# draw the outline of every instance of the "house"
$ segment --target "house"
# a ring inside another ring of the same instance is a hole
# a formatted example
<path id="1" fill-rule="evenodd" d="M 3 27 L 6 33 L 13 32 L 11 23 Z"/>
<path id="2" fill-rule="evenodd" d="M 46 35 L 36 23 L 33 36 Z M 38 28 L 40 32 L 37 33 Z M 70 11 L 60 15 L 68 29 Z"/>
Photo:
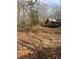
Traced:
<path id="1" fill-rule="evenodd" d="M 46 21 L 41 25 L 43 26 L 50 27 L 54 27 L 61 26 L 61 21 L 58 20 L 54 18 L 47 18 Z"/>

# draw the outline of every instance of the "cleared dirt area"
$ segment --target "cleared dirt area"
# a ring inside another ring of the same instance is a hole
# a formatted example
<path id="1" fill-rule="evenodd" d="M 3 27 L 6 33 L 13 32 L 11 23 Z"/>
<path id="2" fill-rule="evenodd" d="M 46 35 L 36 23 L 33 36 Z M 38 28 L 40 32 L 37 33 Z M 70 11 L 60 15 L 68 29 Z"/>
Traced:
<path id="1" fill-rule="evenodd" d="M 17 35 L 17 58 L 20 59 L 60 59 L 61 57 L 61 32 L 60 28 L 53 28 L 43 27 L 39 27 L 39 28 L 38 32 L 25 32 L 27 33 L 22 32 L 18 32 Z"/>

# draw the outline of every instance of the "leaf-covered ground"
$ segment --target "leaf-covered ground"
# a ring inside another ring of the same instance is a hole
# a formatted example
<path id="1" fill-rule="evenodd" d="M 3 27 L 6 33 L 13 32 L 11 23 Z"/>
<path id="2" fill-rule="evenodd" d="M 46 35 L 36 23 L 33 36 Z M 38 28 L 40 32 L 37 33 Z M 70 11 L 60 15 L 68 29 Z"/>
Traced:
<path id="1" fill-rule="evenodd" d="M 37 30 L 35 30 L 32 32 L 25 32 L 27 33 L 22 32 L 18 32 L 17 35 L 17 58 L 20 59 L 60 59 L 61 57 L 61 30 L 58 28 L 53 28 L 43 27 L 39 27 L 39 28 L 38 32 L 34 32 Z"/>

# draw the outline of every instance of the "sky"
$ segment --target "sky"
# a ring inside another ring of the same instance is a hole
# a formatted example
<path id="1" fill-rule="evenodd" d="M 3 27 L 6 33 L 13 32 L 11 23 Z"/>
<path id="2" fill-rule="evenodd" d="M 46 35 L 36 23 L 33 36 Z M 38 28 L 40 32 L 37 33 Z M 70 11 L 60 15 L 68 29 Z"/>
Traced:
<path id="1" fill-rule="evenodd" d="M 58 7 L 61 6 L 61 0 L 40 0 L 40 2 L 42 2 L 48 5 L 48 8 L 46 13 L 48 14 L 46 15 L 50 15 L 52 10 L 52 8 L 54 8 L 58 6 Z M 51 7 L 51 8 L 50 9 L 50 7 Z"/>
<path id="2" fill-rule="evenodd" d="M 60 6 L 61 5 L 61 1 L 59 0 L 40 0 L 40 2 L 43 2 L 46 3 L 49 7 L 53 7 L 51 6 L 56 5 Z"/>

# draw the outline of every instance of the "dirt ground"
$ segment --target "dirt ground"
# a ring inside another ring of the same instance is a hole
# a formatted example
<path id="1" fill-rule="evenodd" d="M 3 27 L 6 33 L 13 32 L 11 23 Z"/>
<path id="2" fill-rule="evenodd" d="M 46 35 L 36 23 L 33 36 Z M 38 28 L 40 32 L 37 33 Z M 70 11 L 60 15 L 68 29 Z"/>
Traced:
<path id="1" fill-rule="evenodd" d="M 36 30 L 35 30 L 32 32 L 25 32 L 27 33 L 23 32 L 17 32 L 17 59 L 61 59 L 61 29 L 59 28 L 54 28 L 42 27 L 37 28 L 39 29 L 36 33 Z"/>

